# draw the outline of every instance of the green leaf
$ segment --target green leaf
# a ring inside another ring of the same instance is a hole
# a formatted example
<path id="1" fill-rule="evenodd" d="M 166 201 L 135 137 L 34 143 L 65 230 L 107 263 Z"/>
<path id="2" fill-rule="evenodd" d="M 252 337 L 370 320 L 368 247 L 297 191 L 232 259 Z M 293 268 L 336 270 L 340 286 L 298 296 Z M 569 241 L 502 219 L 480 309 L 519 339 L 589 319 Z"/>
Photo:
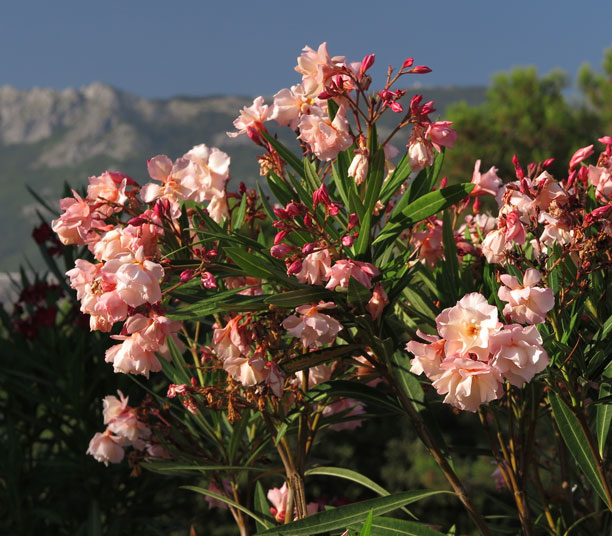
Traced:
<path id="1" fill-rule="evenodd" d="M 321 180 L 317 172 L 315 164 L 305 157 L 303 163 L 304 168 L 305 182 L 311 194 L 321 186 Z"/>
<path id="2" fill-rule="evenodd" d="M 343 203 L 347 207 L 349 207 L 349 203 L 348 192 L 346 188 L 345 182 L 345 178 L 341 177 L 335 163 L 332 163 L 332 178 L 334 183 Z"/>
<path id="3" fill-rule="evenodd" d="M 247 197 L 245 193 L 242 198 L 237 212 L 234 212 L 232 220 L 232 228 L 237 229 L 241 228 L 246 214 L 247 202 Z"/>
<path id="4" fill-rule="evenodd" d="M 264 298 L 264 303 L 270 304 L 282 307 L 292 308 L 309 303 L 317 303 L 322 300 L 330 300 L 333 295 L 332 292 L 322 287 L 314 287 L 310 286 L 308 287 L 290 291 L 274 295 L 268 296 Z"/>
<path id="5" fill-rule="evenodd" d="M 400 214 L 393 216 L 373 242 L 374 246 L 380 244 L 383 250 L 397 238 L 406 227 L 413 225 L 462 200 L 473 190 L 474 185 L 470 183 L 464 183 L 450 186 L 442 189 L 427 193 L 410 204 L 402 210 Z"/>
<path id="6" fill-rule="evenodd" d="M 286 147 L 282 143 L 265 131 L 261 131 L 261 133 L 264 137 L 282 158 L 301 178 L 305 178 L 303 165 L 301 160 L 296 156 Z"/>
<path id="7" fill-rule="evenodd" d="M 254 509 L 256 513 L 261 517 L 269 521 L 268 525 L 263 525 L 257 522 L 257 531 L 265 530 L 270 527 L 274 524 L 271 518 L 269 518 L 269 510 L 270 506 L 267 500 L 265 492 L 263 487 L 259 479 L 256 483 L 254 497 Z"/>
<path id="8" fill-rule="evenodd" d="M 204 474 L 211 471 L 248 472 L 265 472 L 270 470 L 267 468 L 262 468 L 246 466 L 207 465 L 192 465 L 183 463 L 166 461 L 146 461 L 141 464 L 143 468 L 159 474 L 178 475 L 192 474 L 196 472 Z"/>
<path id="9" fill-rule="evenodd" d="M 367 477 L 355 471 L 348 469 L 334 467 L 320 466 L 305 471 L 305 476 L 330 476 L 345 479 L 360 484 L 381 496 L 387 496 L 391 494 L 386 489 Z"/>
<path id="10" fill-rule="evenodd" d="M 611 422 L 612 422 L 612 405 L 608 404 L 601 404 L 597 406 L 596 421 L 596 426 L 599 456 L 603 459 L 605 446 Z M 612 389 L 609 383 L 602 383 L 600 387 L 599 398 L 600 400 L 612 394 Z M 612 363 L 604 370 L 603 377 L 608 378 L 612 378 Z"/>
<path id="11" fill-rule="evenodd" d="M 271 527 L 271 523 L 251 511 L 238 503 L 224 496 L 204 488 L 193 486 L 181 486 L 181 488 L 189 490 L 211 497 L 224 503 L 230 505 L 246 514 L 255 520 L 260 525 L 267 528 Z"/>
<path id="12" fill-rule="evenodd" d="M 362 345 L 356 345 L 352 344 L 350 345 L 336 346 L 331 348 L 327 348 L 308 353 L 303 356 L 281 364 L 281 368 L 288 374 L 290 374 L 324 363 L 334 360 L 338 360 L 341 358 L 363 349 Z"/>
<path id="13" fill-rule="evenodd" d="M 273 528 L 258 534 L 262 536 L 278 535 L 283 536 L 296 536 L 316 534 L 343 528 L 364 521 L 371 511 L 374 517 L 428 497 L 445 493 L 452 493 L 447 491 L 409 491 L 359 502 L 315 514 L 291 523 Z"/>
<path id="14" fill-rule="evenodd" d="M 385 162 L 384 151 L 378 151 L 372 160 L 366 181 L 366 193 L 364 205 L 367 212 L 371 214 L 373 211 L 379 198 L 380 193 L 385 176 L 384 172 Z"/>
<path id="15" fill-rule="evenodd" d="M 225 249 L 226 254 L 241 268 L 249 275 L 261 278 L 265 280 L 272 279 L 281 281 L 295 287 L 299 284 L 297 280 L 292 280 L 286 276 L 285 271 L 277 266 L 276 260 L 271 257 L 266 256 L 253 252 L 249 253 L 239 248 L 232 247 Z"/>
<path id="16" fill-rule="evenodd" d="M 445 536 L 444 534 L 431 528 L 425 524 L 399 519 L 384 517 L 375 517 L 372 523 L 372 533 L 376 536 Z"/>
<path id="17" fill-rule="evenodd" d="M 378 389 L 352 381 L 342 380 L 335 380 L 316 385 L 304 395 L 313 403 L 317 402 L 322 399 L 339 396 L 360 401 L 368 405 L 380 408 L 395 413 L 401 412 L 401 409 L 395 400 Z"/>
<path id="18" fill-rule="evenodd" d="M 593 453 L 589 447 L 589 440 L 582 428 L 578 419 L 564 401 L 555 393 L 551 391 L 549 394 L 549 399 L 554 417 L 562 437 L 584 475 L 597 493 L 611 510 L 612 506 L 608 502 L 604 484 L 597 469 L 597 461 Z"/>
<path id="19" fill-rule="evenodd" d="M 408 177 L 411 171 L 408 154 L 405 154 L 398 164 L 388 180 L 385 183 L 381 191 L 381 203 L 386 204 L 396 191 L 404 182 Z M 417 176 L 416 174 L 412 181 Z"/>
<path id="20" fill-rule="evenodd" d="M 442 283 L 447 287 L 449 296 L 449 301 L 452 302 L 458 299 L 461 293 L 461 282 L 459 276 L 459 266 L 458 257 L 450 213 L 446 209 L 443 216 L 443 243 L 445 255 L 442 273 Z"/>
<path id="21" fill-rule="evenodd" d="M 371 298 L 372 296 L 372 291 L 359 282 L 354 277 L 350 277 L 349 282 L 348 288 L 347 299 L 348 303 L 356 305 L 360 305 L 363 310 L 365 310 L 365 307 Z"/>
<path id="22" fill-rule="evenodd" d="M 374 511 L 370 510 L 369 514 L 361 528 L 359 535 L 360 536 L 371 536 L 372 523 L 373 519 L 373 512 Z"/>
<path id="23" fill-rule="evenodd" d="M 281 204 L 285 205 L 294 200 L 297 196 L 293 191 L 282 179 L 272 172 L 271 172 L 266 176 L 266 180 L 271 191 L 274 196 Z"/>

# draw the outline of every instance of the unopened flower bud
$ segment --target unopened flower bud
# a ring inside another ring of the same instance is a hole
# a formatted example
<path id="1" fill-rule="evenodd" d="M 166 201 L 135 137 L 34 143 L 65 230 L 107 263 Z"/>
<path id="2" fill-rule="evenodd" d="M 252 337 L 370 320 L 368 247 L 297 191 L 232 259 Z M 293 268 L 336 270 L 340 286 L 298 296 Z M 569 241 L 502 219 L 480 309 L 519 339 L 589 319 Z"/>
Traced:
<path id="1" fill-rule="evenodd" d="M 547 169 L 551 167 L 555 160 L 554 158 L 548 158 L 550 159 L 546 159 L 542 164 L 543 169 Z"/>
<path id="2" fill-rule="evenodd" d="M 289 219 L 289 215 L 285 209 L 278 207 L 277 207 L 273 209 L 274 214 L 279 218 L 282 219 Z"/>
<path id="3" fill-rule="evenodd" d="M 278 245 L 284 239 L 288 233 L 289 232 L 282 230 L 284 231 L 279 231 L 275 236 L 274 241 L 274 245 Z"/>
<path id="4" fill-rule="evenodd" d="M 446 186 L 448 181 L 447 177 L 443 177 L 440 182 L 440 189 L 445 188 Z"/>
<path id="5" fill-rule="evenodd" d="M 343 206 L 340 203 L 336 202 L 332 202 L 329 206 L 329 214 L 336 217 L 339 211 Z"/>
<path id="6" fill-rule="evenodd" d="M 612 205 L 606 205 L 597 208 L 588 214 L 585 218 L 584 222 L 586 226 L 592 225 L 596 221 L 606 216 L 607 213 L 612 209 Z"/>
<path id="7" fill-rule="evenodd" d="M 351 230 L 352 229 L 359 224 L 359 219 L 357 214 L 353 213 L 349 215 L 347 230 Z"/>
<path id="8" fill-rule="evenodd" d="M 294 274 L 301 272 L 302 268 L 302 262 L 301 260 L 297 260 L 290 264 L 290 265 L 287 270 L 287 274 L 291 275 Z"/>
<path id="9" fill-rule="evenodd" d="M 572 170 L 579 164 L 594 154 L 593 145 L 591 145 L 582 148 L 575 152 L 570 161 L 569 165 L 569 169 Z"/>
<path id="10" fill-rule="evenodd" d="M 183 284 L 189 281 L 193 278 L 194 274 L 194 270 L 188 269 L 187 269 L 180 273 L 180 280 Z"/>
<path id="11" fill-rule="evenodd" d="M 414 59 L 412 58 L 407 58 L 403 63 L 402 68 L 403 69 L 401 70 L 411 68 L 414 63 Z"/>
<path id="12" fill-rule="evenodd" d="M 326 185 L 322 184 L 318 189 L 314 191 L 312 196 L 314 209 L 316 209 L 319 204 L 323 204 L 325 206 L 329 206 L 331 203 Z"/>
<path id="13" fill-rule="evenodd" d="M 304 217 L 304 225 L 307 227 L 312 227 L 313 223 L 312 218 L 309 216 L 311 215 L 306 214 Z"/>
<path id="14" fill-rule="evenodd" d="M 138 216 L 138 217 L 131 218 L 131 219 L 127 221 L 128 225 L 136 226 L 140 226 L 144 224 L 148 223 L 148 220 L 142 217 Z"/>
<path id="15" fill-rule="evenodd" d="M 313 243 L 306 243 L 302 248 L 302 253 L 306 255 L 307 255 L 313 252 L 315 248 L 315 244 Z"/>
<path id="16" fill-rule="evenodd" d="M 523 179 L 525 175 L 523 170 L 521 166 L 517 155 L 515 153 L 512 158 L 513 166 L 514 164 L 516 177 L 519 180 Z"/>
<path id="17" fill-rule="evenodd" d="M 354 240 L 352 236 L 348 235 L 342 238 L 342 242 L 343 246 L 348 247 L 352 246 L 352 245 L 354 242 Z"/>
<path id="18" fill-rule="evenodd" d="M 432 70 L 432 69 L 424 65 L 414 66 L 409 72 L 411 73 L 418 74 L 426 74 L 433 71 Z"/>
<path id="19" fill-rule="evenodd" d="M 295 249 L 287 244 L 280 244 L 273 246 L 270 250 L 270 254 L 274 257 L 279 259 L 283 258 L 292 251 Z"/>
<path id="20" fill-rule="evenodd" d="M 359 71 L 359 79 L 361 79 L 367 70 L 371 68 L 374 63 L 375 59 L 375 54 L 370 54 L 366 56 L 363 58 Z"/>
<path id="21" fill-rule="evenodd" d="M 302 212 L 302 207 L 296 203 L 292 201 L 285 207 L 285 209 L 287 213 L 290 217 L 295 217 L 299 216 Z"/>
<path id="22" fill-rule="evenodd" d="M 428 101 L 422 106 L 421 111 L 421 115 L 427 115 L 432 113 L 436 111 L 434 105 L 434 101 Z"/>

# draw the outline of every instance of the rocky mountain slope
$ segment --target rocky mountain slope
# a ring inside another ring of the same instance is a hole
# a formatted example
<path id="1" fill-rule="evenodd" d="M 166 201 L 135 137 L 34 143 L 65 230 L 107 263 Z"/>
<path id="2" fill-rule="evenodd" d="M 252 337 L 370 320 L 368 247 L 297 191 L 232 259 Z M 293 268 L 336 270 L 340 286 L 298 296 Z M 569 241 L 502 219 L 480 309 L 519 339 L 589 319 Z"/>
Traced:
<path id="1" fill-rule="evenodd" d="M 21 90 L 6 86 L 0 88 L 0 224 L 5 231 L 0 236 L 0 271 L 14 270 L 27 259 L 36 266 L 41 266 L 36 246 L 28 236 L 39 219 L 37 212 L 39 205 L 26 190 L 26 184 L 55 207 L 66 183 L 76 188 L 86 184 L 88 176 L 99 174 L 107 169 L 123 171 L 141 183 L 147 182 L 146 160 L 158 154 L 166 154 L 172 158 L 182 155 L 194 145 L 201 143 L 221 148 L 232 156 L 232 179 L 254 185 L 258 175 L 257 148 L 245 137 L 231 139 L 226 136 L 241 107 L 250 104 L 251 98 L 234 96 L 182 97 L 160 100 L 147 99 L 126 93 L 100 83 L 94 83 L 79 89 L 71 88 L 60 91 L 42 88 Z M 407 94 L 423 93 L 426 100 L 435 100 L 440 116 L 449 103 L 460 100 L 478 104 L 484 97 L 484 88 L 421 88 Z M 50 219 L 46 211 L 43 216 Z"/>

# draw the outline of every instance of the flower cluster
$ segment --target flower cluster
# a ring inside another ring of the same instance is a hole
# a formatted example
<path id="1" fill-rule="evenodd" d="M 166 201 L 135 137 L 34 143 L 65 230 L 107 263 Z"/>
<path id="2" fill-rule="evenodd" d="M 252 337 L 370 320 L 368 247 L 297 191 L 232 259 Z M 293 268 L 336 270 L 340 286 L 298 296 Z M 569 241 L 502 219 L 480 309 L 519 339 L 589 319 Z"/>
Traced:
<path id="1" fill-rule="evenodd" d="M 503 393 L 502 385 L 504 379 L 518 387 L 529 381 L 538 373 L 545 369 L 549 362 L 547 353 L 542 346 L 542 339 L 534 323 L 525 327 L 517 323 L 504 325 L 499 321 L 496 307 L 489 305 L 482 294 L 472 293 L 465 296 L 453 307 L 445 309 L 436 317 L 438 336 L 434 336 L 418 333 L 428 344 L 410 341 L 405 348 L 414 355 L 411 371 L 416 374 L 425 374 L 432 382 L 438 393 L 446 396 L 444 401 L 462 410 L 476 411 L 480 405 L 499 398 Z M 529 315 L 532 320 L 541 318 L 538 314 L 544 314 L 553 306 L 551 289 L 533 289 L 527 284 L 527 300 L 521 299 L 520 295 L 510 296 L 511 290 L 500 288 L 500 298 L 521 302 L 517 309 L 526 321 L 526 311 L 537 311 L 536 315 Z M 535 309 L 529 309 L 529 292 L 538 290 L 543 291 L 532 295 L 531 305 Z M 511 316 L 516 309 L 509 303 Z M 527 277 L 535 278 L 531 272 Z"/>

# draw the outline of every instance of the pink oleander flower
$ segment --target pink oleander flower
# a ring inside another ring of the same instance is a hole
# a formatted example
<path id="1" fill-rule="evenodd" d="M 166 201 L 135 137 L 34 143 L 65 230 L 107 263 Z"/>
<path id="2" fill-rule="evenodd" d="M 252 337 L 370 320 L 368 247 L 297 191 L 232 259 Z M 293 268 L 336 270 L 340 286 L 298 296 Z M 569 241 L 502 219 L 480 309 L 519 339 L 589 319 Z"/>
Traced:
<path id="1" fill-rule="evenodd" d="M 218 357 L 223 360 L 245 356 L 250 353 L 250 341 L 245 328 L 239 325 L 241 318 L 239 315 L 230 319 L 224 328 L 218 328 L 215 324 L 215 329 L 213 335 L 213 346 Z"/>
<path id="2" fill-rule="evenodd" d="M 458 133 L 453 129 L 450 128 L 453 123 L 449 121 L 437 121 L 429 124 L 426 132 L 426 136 L 430 136 L 432 144 L 437 151 L 440 152 L 442 146 L 452 149 Z"/>
<path id="3" fill-rule="evenodd" d="M 273 488 L 268 491 L 267 498 L 273 506 L 270 508 L 270 512 L 274 516 L 276 521 L 284 524 L 286 515 L 286 505 L 289 491 L 286 482 L 285 482 L 281 488 Z"/>
<path id="4" fill-rule="evenodd" d="M 295 275 L 301 283 L 306 283 L 312 285 L 320 285 L 329 277 L 328 274 L 331 268 L 331 260 L 329 252 L 327 249 L 321 249 L 305 256 L 302 262 L 301 270 L 297 273 Z"/>
<path id="5" fill-rule="evenodd" d="M 425 374 L 432 382 L 440 377 L 443 372 L 440 367 L 445 357 L 444 349 L 446 341 L 436 336 L 428 335 L 417 329 L 417 335 L 422 339 L 429 342 L 429 344 L 424 344 L 414 340 L 407 343 L 406 350 L 416 356 L 411 361 L 411 367 L 410 372 L 416 375 Z"/>
<path id="6" fill-rule="evenodd" d="M 593 154 L 594 154 L 593 145 L 588 146 L 580 149 L 575 152 L 570 161 L 569 165 L 569 169 L 572 170 L 580 163 L 588 158 Z"/>
<path id="7" fill-rule="evenodd" d="M 367 177 L 368 171 L 368 159 L 369 151 L 366 147 L 362 149 L 356 149 L 354 152 L 354 157 L 348 170 L 348 176 L 354 178 L 357 186 L 361 185 Z"/>
<path id="8" fill-rule="evenodd" d="M 346 150 L 352 145 L 353 139 L 349 130 L 349 124 L 346 118 L 346 111 L 344 105 L 341 105 L 337 112 L 332 122 L 328 114 L 319 108 L 312 108 L 310 115 L 303 115 L 300 120 L 298 127 L 300 131 L 298 138 L 306 142 L 315 156 L 322 161 L 329 161 L 335 158 L 339 152 Z"/>
<path id="9" fill-rule="evenodd" d="M 231 482 L 228 480 L 223 480 L 222 483 L 223 490 L 219 489 L 215 483 L 211 481 L 208 487 L 208 490 L 214 493 L 231 498 L 233 495 L 231 486 Z M 213 498 L 207 495 L 204 500 L 209 504 L 209 508 L 218 508 L 222 510 L 227 510 L 228 506 L 225 502 Z"/>
<path id="10" fill-rule="evenodd" d="M 119 399 L 113 395 L 106 396 L 103 400 L 103 421 L 105 425 L 119 417 L 126 409 L 129 409 L 128 404 L 129 397 L 125 397 L 122 392 L 118 389 Z"/>
<path id="11" fill-rule="evenodd" d="M 418 138 L 410 139 L 408 146 L 407 144 L 409 161 L 412 172 L 418 173 L 427 167 L 429 167 L 433 164 L 434 160 L 433 145 L 428 141 Z"/>
<path id="12" fill-rule="evenodd" d="M 227 203 L 226 197 L 213 197 L 209 203 L 207 207 L 207 211 L 209 215 L 216 223 L 220 223 L 220 222 L 228 217 L 229 213 L 229 209 Z"/>
<path id="13" fill-rule="evenodd" d="M 381 282 L 377 282 L 374 287 L 373 293 L 371 298 L 366 306 L 366 310 L 371 314 L 373 320 L 376 320 L 382 313 L 384 309 L 389 302 L 387 294 L 382 286 Z"/>
<path id="14" fill-rule="evenodd" d="M 562 245 L 567 245 L 573 243 L 574 232 L 563 220 L 562 218 L 556 218 L 546 212 L 542 212 L 539 217 L 539 222 L 544 224 L 544 230 L 540 236 L 540 242 L 545 245 L 551 247 L 556 243 Z"/>
<path id="15" fill-rule="evenodd" d="M 183 182 L 193 193 L 188 198 L 198 202 L 209 201 L 216 197 L 225 197 L 224 189 L 229 177 L 230 156 L 217 148 L 209 148 L 205 144 L 201 144 L 194 147 L 182 157 L 191 163 Z"/>
<path id="16" fill-rule="evenodd" d="M 596 188 L 595 194 L 598 201 L 605 202 L 612 199 L 612 176 L 609 170 L 601 167 L 589 166 L 588 169 L 588 179 L 592 185 Z"/>
<path id="17" fill-rule="evenodd" d="M 496 306 L 489 305 L 484 295 L 477 293 L 466 294 L 454 307 L 444 309 L 436 318 L 437 329 L 441 337 L 445 339 L 445 352 L 448 358 L 474 354 L 482 361 L 487 361 L 489 354 L 489 336 L 501 328 L 499 321 Z"/>
<path id="18" fill-rule="evenodd" d="M 144 258 L 144 248 L 140 247 L 135 254 L 126 255 L 109 260 L 105 266 L 105 272 L 114 274 L 117 283 L 116 288 L 122 300 L 132 307 L 137 307 L 145 303 L 154 304 L 161 300 L 161 291 L 159 281 L 165 276 L 162 266 Z"/>
<path id="19" fill-rule="evenodd" d="M 143 375 L 148 379 L 151 372 L 159 372 L 161 369 L 161 364 L 156 354 L 158 348 L 152 348 L 151 342 L 147 340 L 138 332 L 130 336 L 120 335 L 112 335 L 111 338 L 122 341 L 122 343 L 111 347 L 106 351 L 105 358 L 105 362 L 113 364 L 114 371 L 129 374 L 139 374 Z"/>
<path id="20" fill-rule="evenodd" d="M 127 199 L 126 191 L 129 177 L 120 173 L 110 172 L 107 171 L 98 177 L 89 177 L 89 185 L 87 189 L 87 200 L 92 204 L 98 204 L 103 205 L 96 208 L 96 210 L 108 217 L 113 213 L 121 211 Z"/>
<path id="21" fill-rule="evenodd" d="M 490 364 L 513 385 L 520 387 L 526 382 L 530 381 L 538 373 L 544 370 L 549 365 L 549 358 L 542 345 L 542 339 L 535 325 L 524 327 L 517 324 L 505 325 L 503 329 L 491 336 L 491 352 L 493 356 Z"/>
<path id="22" fill-rule="evenodd" d="M 480 196 L 489 194 L 499 200 L 500 194 L 502 187 L 502 179 L 497 176 L 498 169 L 492 166 L 485 174 L 480 173 L 480 168 L 481 160 L 477 160 L 474 167 L 473 177 L 472 178 L 471 183 L 476 185 L 470 194 L 472 196 Z"/>
<path id="23" fill-rule="evenodd" d="M 336 336 L 344 327 L 335 319 L 325 314 L 318 312 L 325 309 L 331 309 L 336 307 L 335 303 L 322 301 L 315 305 L 304 305 L 296 308 L 296 311 L 300 316 L 291 315 L 284 320 L 282 325 L 292 336 L 300 338 L 304 347 L 317 347 L 326 344 L 332 343 Z"/>
<path id="24" fill-rule="evenodd" d="M 485 362 L 463 357 L 449 357 L 441 363 L 442 375 L 432 383 L 438 394 L 447 394 L 443 401 L 460 409 L 473 412 L 477 411 L 480 405 L 499 398 L 503 394 L 502 379 L 498 370 Z"/>
<path id="25" fill-rule="evenodd" d="M 554 297 L 552 288 L 540 288 L 535 286 L 541 281 L 541 275 L 539 271 L 535 269 L 527 269 L 523 278 L 523 285 L 521 285 L 516 277 L 506 274 L 501 275 L 501 280 L 504 286 L 499 287 L 498 296 L 502 301 L 508 302 L 504 308 L 503 313 L 514 321 L 523 324 L 536 324 L 545 322 L 547 312 L 553 308 L 554 304 Z"/>
<path id="26" fill-rule="evenodd" d="M 254 386 L 264 381 L 267 377 L 266 362 L 259 356 L 255 356 L 248 358 L 241 356 L 227 357 L 223 362 L 223 369 L 227 372 L 237 381 L 246 387 Z"/>
<path id="27" fill-rule="evenodd" d="M 427 223 L 427 228 L 423 231 L 414 232 L 412 237 L 415 247 L 419 249 L 419 258 L 424 261 L 432 268 L 436 265 L 438 261 L 444 258 L 443 231 L 442 221 L 438 219 L 430 219 Z"/>
<path id="28" fill-rule="evenodd" d="M 480 213 L 474 215 L 468 214 L 465 218 L 465 223 L 470 233 L 473 244 L 479 243 L 491 231 L 495 228 L 497 223 L 495 217 L 488 213 Z M 461 226 L 458 231 L 461 236 L 464 236 L 465 227 Z"/>
<path id="29" fill-rule="evenodd" d="M 510 248 L 512 245 L 507 243 L 504 230 L 496 229 L 489 232 L 485 237 L 481 245 L 481 249 L 483 254 L 489 263 L 504 263 L 506 250 Z"/>
<path id="30" fill-rule="evenodd" d="M 87 201 L 83 199 L 73 190 L 74 198 L 65 198 L 60 201 L 60 209 L 64 211 L 59 218 L 52 221 L 52 229 L 57 234 L 60 241 L 65 245 L 75 244 L 82 245 L 86 244 L 87 234 L 92 225 L 92 210 Z"/>
<path id="31" fill-rule="evenodd" d="M 327 48 L 327 43 L 325 42 L 319 46 L 317 52 L 308 46 L 304 46 L 301 56 L 297 58 L 298 64 L 294 69 L 302 75 L 302 85 L 306 94 L 314 96 L 318 95 L 324 88 L 328 81 L 333 75 L 338 73 L 345 63 L 345 56 L 340 56 L 330 57 Z"/>
<path id="32" fill-rule="evenodd" d="M 112 463 L 117 463 L 121 462 L 125 455 L 124 449 L 119 443 L 121 439 L 117 436 L 112 435 L 111 431 L 107 429 L 104 433 L 96 433 L 90 442 L 86 453 L 92 455 L 97 461 L 102 462 L 107 466 L 109 462 Z"/>
<path id="33" fill-rule="evenodd" d="M 147 165 L 150 177 L 154 180 L 162 183 L 161 185 L 154 183 L 148 183 L 143 186 L 140 191 L 140 197 L 146 203 L 151 203 L 158 199 L 167 200 L 170 205 L 170 214 L 173 219 L 177 219 L 181 213 L 179 201 L 189 200 L 193 193 L 193 189 L 184 183 L 184 179 L 188 175 L 190 162 L 184 158 L 177 159 L 174 163 L 166 155 L 158 155 L 148 161 Z"/>
<path id="34" fill-rule="evenodd" d="M 287 126 L 296 131 L 301 116 L 310 113 L 313 106 L 320 106 L 324 104 L 321 101 L 306 94 L 302 85 L 293 85 L 290 89 L 285 88 L 281 90 L 274 95 L 274 101 L 269 119 L 277 121 L 282 126 Z"/>
<path id="35" fill-rule="evenodd" d="M 232 123 L 239 132 L 226 132 L 229 137 L 233 138 L 246 133 L 258 139 L 260 130 L 265 130 L 263 123 L 269 120 L 271 112 L 268 106 L 264 104 L 264 98 L 260 96 L 255 99 L 250 107 L 243 107 L 238 118 Z"/>
<path id="36" fill-rule="evenodd" d="M 335 431 L 352 430 L 358 427 L 365 421 L 357 416 L 365 414 L 364 404 L 358 401 L 351 399 L 343 398 L 332 403 L 324 408 L 322 415 L 328 417 L 340 413 L 344 413 L 343 417 L 346 421 L 335 423 L 329 426 L 329 429 Z"/>
<path id="37" fill-rule="evenodd" d="M 372 288 L 372 278 L 376 277 L 380 274 L 380 270 L 373 265 L 367 262 L 355 261 L 351 259 L 340 259 L 327 271 L 326 278 L 330 278 L 325 288 L 333 290 L 338 286 L 348 289 L 350 276 L 354 278 L 361 284 L 367 288 Z"/>
<path id="38" fill-rule="evenodd" d="M 505 233 L 505 238 L 507 243 L 514 242 L 522 246 L 525 242 L 526 236 L 526 232 L 524 227 L 520 220 L 519 215 L 517 211 L 512 211 L 506 215 L 505 223 L 506 225 L 504 233 Z"/>
<path id="39" fill-rule="evenodd" d="M 332 372 L 332 368 L 328 365 L 323 364 L 321 365 L 317 365 L 308 369 L 308 389 L 318 384 L 326 382 L 331 378 Z M 306 388 L 304 379 L 305 377 L 304 370 L 296 372 L 297 383 L 304 389 Z"/>
<path id="40" fill-rule="evenodd" d="M 538 193 L 534 202 L 537 207 L 542 211 L 548 211 L 550 206 L 553 201 L 559 206 L 567 204 L 568 199 L 568 195 L 561 184 L 552 177 L 548 172 L 544 171 L 533 181 L 533 185 L 538 189 Z"/>

